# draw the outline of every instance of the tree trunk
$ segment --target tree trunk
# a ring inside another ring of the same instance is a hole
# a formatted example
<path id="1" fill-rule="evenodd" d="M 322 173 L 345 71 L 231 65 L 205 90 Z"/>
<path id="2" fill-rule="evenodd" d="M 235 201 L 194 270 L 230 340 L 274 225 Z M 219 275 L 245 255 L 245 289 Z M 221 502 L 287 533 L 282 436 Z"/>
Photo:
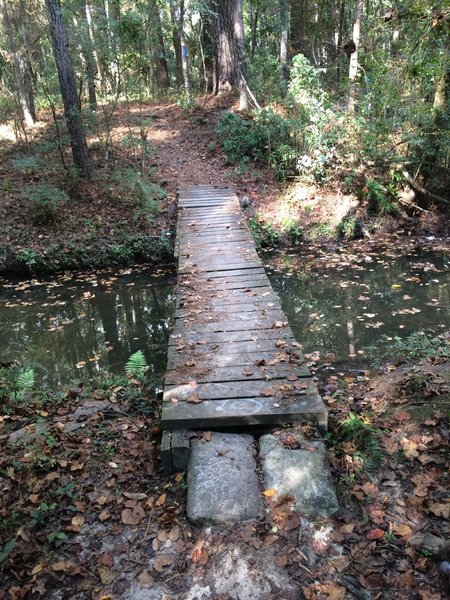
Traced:
<path id="1" fill-rule="evenodd" d="M 91 35 L 88 13 L 87 4 L 86 0 L 82 0 L 81 5 L 81 12 L 84 23 L 85 32 L 83 36 L 82 49 L 86 64 L 86 73 L 88 85 L 89 104 L 91 109 L 94 110 L 97 108 L 97 103 L 95 83 L 96 71 L 96 65 L 93 50 L 93 41 Z"/>
<path id="2" fill-rule="evenodd" d="M 31 77 L 31 73 L 29 73 L 26 81 L 22 64 L 21 53 L 16 41 L 14 28 L 8 11 L 7 0 L 0 0 L 0 7 L 9 48 L 9 55 L 13 70 L 16 89 L 18 96 L 23 119 L 28 126 L 35 125 L 36 117 L 33 88 Z"/>
<path id="3" fill-rule="evenodd" d="M 310 60 L 312 59 L 312 55 L 306 39 L 306 26 L 309 9 L 309 4 L 308 0 L 296 0 L 291 3 L 291 43 L 295 53 L 302 53 Z"/>
<path id="4" fill-rule="evenodd" d="M 362 7 L 362 0 L 356 0 L 355 7 L 355 16 L 353 26 L 353 34 L 352 39 L 353 43 L 352 47 L 352 51 L 350 55 L 349 70 L 349 85 L 348 108 L 349 112 L 354 112 L 356 101 L 356 80 L 358 72 L 358 53 L 360 38 L 361 19 Z"/>
<path id="5" fill-rule="evenodd" d="M 245 110 L 248 105 L 248 97 L 246 75 L 244 40 L 242 9 L 242 0 L 224 0 L 213 2 L 213 7 L 216 17 L 214 21 L 214 28 L 217 56 L 217 62 L 218 94 L 238 89 L 240 96 L 240 109 Z"/>
<path id="6" fill-rule="evenodd" d="M 178 24 L 179 36 L 181 48 L 181 62 L 184 88 L 187 95 L 190 99 L 191 93 L 191 85 L 189 73 L 189 67 L 188 50 L 186 44 L 186 38 L 184 30 L 184 23 L 185 7 L 184 0 L 180 0 L 179 5 L 179 13 Z"/>
<path id="7" fill-rule="evenodd" d="M 46 0 L 50 33 L 60 86 L 67 126 L 71 141 L 72 152 L 75 165 L 85 177 L 90 178 L 92 174 L 91 165 L 88 152 L 77 92 L 77 87 L 74 70 L 70 54 L 68 33 L 62 18 L 59 0 Z"/>
<path id="8" fill-rule="evenodd" d="M 156 0 L 149 0 L 148 4 L 149 16 L 154 30 L 155 38 L 153 54 L 155 66 L 156 81 L 159 89 L 167 90 L 169 88 L 170 82 L 164 38 L 161 20 L 160 8 Z"/>
<path id="9" fill-rule="evenodd" d="M 289 76 L 289 19 L 290 15 L 289 6 L 289 0 L 279 0 L 280 19 L 281 23 L 280 40 L 280 89 L 282 96 L 285 96 L 287 92 Z"/>
<path id="10" fill-rule="evenodd" d="M 177 13 L 175 4 L 174 0 L 170 0 L 170 10 L 172 26 L 172 41 L 174 49 L 176 70 L 176 77 L 177 85 L 180 86 L 182 82 L 183 78 L 182 69 L 182 58 L 181 41 L 179 31 Z"/>

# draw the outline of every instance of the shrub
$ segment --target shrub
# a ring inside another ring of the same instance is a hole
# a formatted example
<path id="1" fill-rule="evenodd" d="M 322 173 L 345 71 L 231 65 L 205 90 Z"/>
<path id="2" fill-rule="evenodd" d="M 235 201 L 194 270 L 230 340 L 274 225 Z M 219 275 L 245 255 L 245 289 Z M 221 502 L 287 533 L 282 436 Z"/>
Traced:
<path id="1" fill-rule="evenodd" d="M 269 109 L 256 112 L 253 120 L 247 120 L 229 111 L 223 112 L 220 118 L 216 130 L 221 140 L 223 148 L 230 161 L 235 162 L 242 162 L 248 160 L 274 167 L 280 180 L 295 172 L 297 159 L 297 153 L 294 140 L 291 134 L 292 125 L 288 120 Z"/>
<path id="2" fill-rule="evenodd" d="M 56 219 L 59 210 L 62 204 L 70 199 L 63 190 L 51 185 L 43 183 L 34 185 L 26 186 L 23 193 L 26 198 L 30 200 L 30 215 L 33 222 L 36 225 L 53 223 Z"/>

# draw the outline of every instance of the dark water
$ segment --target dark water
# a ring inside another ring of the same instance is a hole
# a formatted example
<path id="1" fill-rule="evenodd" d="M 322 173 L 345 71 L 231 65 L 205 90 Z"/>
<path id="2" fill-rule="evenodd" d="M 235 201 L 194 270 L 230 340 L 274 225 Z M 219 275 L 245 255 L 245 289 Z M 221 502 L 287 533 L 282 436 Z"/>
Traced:
<path id="1" fill-rule="evenodd" d="M 343 366 L 367 364 L 379 353 L 389 351 L 389 339 L 397 336 L 402 338 L 419 331 L 438 334 L 450 328 L 450 257 L 442 253 L 415 254 L 399 257 L 392 254 L 366 254 L 362 252 L 354 255 L 343 253 L 311 257 L 305 257 L 300 254 L 273 253 L 265 256 L 267 269 L 272 285 L 278 294 L 293 331 L 307 354 L 313 353 L 319 360 Z M 392 360 L 402 357 L 392 356 Z"/>
<path id="2" fill-rule="evenodd" d="M 66 275 L 48 280 L 35 280 L 19 283 L 3 282 L 0 289 L 0 361 L 18 360 L 23 364 L 34 368 L 40 382 L 50 386 L 64 385 L 75 379 L 86 379 L 104 370 L 121 372 L 130 354 L 143 349 L 156 385 L 160 385 L 165 368 L 168 338 L 173 321 L 175 278 L 163 271 L 135 268 L 114 273 L 100 272 L 77 276 Z M 389 338 L 404 337 L 418 331 L 440 333 L 450 328 L 450 282 L 449 257 L 442 253 L 400 257 L 384 254 L 352 254 L 337 253 L 304 257 L 300 254 L 274 253 L 264 256 L 268 273 L 295 334 L 307 353 L 336 368 L 370 368 L 374 355 L 373 346 L 389 348 Z"/>
<path id="3" fill-rule="evenodd" d="M 160 384 L 165 367 L 168 338 L 174 312 L 174 294 L 175 278 L 162 270 L 156 271 L 143 268 L 135 268 L 112 273 L 99 272 L 76 276 L 69 274 L 49 280 L 33 280 L 19 283 L 1 282 L 0 291 L 0 361 L 18 360 L 23 364 L 34 368 L 38 381 L 49 386 L 62 385 L 77 379 L 86 379 L 102 371 L 121 372 L 130 355 L 138 350 L 144 351 L 156 385 Z"/>

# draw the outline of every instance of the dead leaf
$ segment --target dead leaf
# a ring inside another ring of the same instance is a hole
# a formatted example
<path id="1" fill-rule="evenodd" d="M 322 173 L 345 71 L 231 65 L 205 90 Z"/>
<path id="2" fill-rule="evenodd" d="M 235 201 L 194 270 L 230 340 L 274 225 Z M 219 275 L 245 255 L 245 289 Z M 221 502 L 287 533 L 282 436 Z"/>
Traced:
<path id="1" fill-rule="evenodd" d="M 164 492 L 158 499 L 155 504 L 157 505 L 155 506 L 160 506 L 164 505 L 164 504 L 166 500 L 166 495 Z"/>
<path id="2" fill-rule="evenodd" d="M 121 514 L 122 522 L 127 525 L 138 525 L 142 520 L 145 516 L 145 512 L 141 505 L 137 505 L 132 509 L 124 509 Z"/>
<path id="3" fill-rule="evenodd" d="M 382 529 L 376 528 L 370 531 L 369 531 L 367 535 L 367 539 L 371 540 L 371 541 L 380 539 L 384 537 L 384 533 L 385 533 Z"/>
<path id="4" fill-rule="evenodd" d="M 410 526 L 406 524 L 400 524 L 398 525 L 397 525 L 392 528 L 395 534 L 399 536 L 400 537 L 407 539 L 412 535 L 412 530 Z"/>
<path id="5" fill-rule="evenodd" d="M 171 556 L 162 554 L 160 555 L 159 555 L 155 558 L 153 563 L 153 567 L 158 573 L 162 573 L 164 569 L 173 564 L 173 559 Z"/>
<path id="6" fill-rule="evenodd" d="M 447 503 L 434 503 L 429 506 L 428 511 L 435 515 L 436 516 L 441 517 L 447 520 L 450 519 L 450 502 L 445 502 Z"/>
<path id="7" fill-rule="evenodd" d="M 138 576 L 138 580 L 141 586 L 148 589 L 152 587 L 154 583 L 154 579 L 147 569 L 144 569 Z"/>
<path id="8" fill-rule="evenodd" d="M 72 518 L 71 523 L 74 527 L 81 528 L 83 525 L 85 521 L 84 517 L 80 515 L 77 515 Z"/>
<path id="9" fill-rule="evenodd" d="M 277 493 L 277 490 L 273 489 L 267 489 L 263 491 L 263 495 L 270 498 L 274 497 Z"/>
<path id="10" fill-rule="evenodd" d="M 102 584 L 107 585 L 111 584 L 116 578 L 116 573 L 109 568 L 100 566 L 102 567 L 98 567 L 98 570 L 99 574 Z"/>
<path id="11" fill-rule="evenodd" d="M 133 500 L 140 501 L 138 500 L 143 500 L 147 498 L 147 494 L 143 493 L 137 493 L 123 492 L 123 495 L 127 498 Z"/>

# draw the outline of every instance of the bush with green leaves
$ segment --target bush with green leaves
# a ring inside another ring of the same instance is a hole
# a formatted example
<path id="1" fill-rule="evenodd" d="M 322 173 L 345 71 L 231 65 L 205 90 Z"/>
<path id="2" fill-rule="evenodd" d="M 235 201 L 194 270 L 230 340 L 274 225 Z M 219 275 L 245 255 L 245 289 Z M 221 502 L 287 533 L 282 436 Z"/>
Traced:
<path id="1" fill-rule="evenodd" d="M 0 401 L 8 401 L 23 400 L 26 394 L 33 389 L 35 382 L 35 374 L 33 369 L 28 369 L 19 365 L 13 364 L 12 365 L 0 368 Z"/>
<path id="2" fill-rule="evenodd" d="M 238 163 L 249 160 L 274 167 L 281 180 L 295 172 L 297 160 L 297 153 L 294 139 L 291 134 L 292 130 L 291 122 L 272 110 L 268 109 L 255 112 L 253 119 L 246 119 L 234 113 L 227 111 L 223 112 L 219 120 L 216 130 L 221 140 L 223 148 L 230 161 Z"/>
<path id="3" fill-rule="evenodd" d="M 367 197 L 369 201 L 369 209 L 378 213 L 395 215 L 398 210 L 398 206 L 392 191 L 387 190 L 378 180 L 372 179 L 367 182 Z"/>
<path id="4" fill-rule="evenodd" d="M 33 222 L 35 225 L 50 224 L 55 222 L 62 204 L 70 200 L 66 192 L 52 185 L 44 183 L 39 184 L 29 185 L 24 188 L 23 194 L 30 202 L 30 206 L 29 213 Z"/>
<path id="5" fill-rule="evenodd" d="M 150 181 L 143 175 L 129 167 L 124 174 L 124 179 L 126 186 L 135 194 L 135 202 L 137 209 L 137 217 L 146 216 L 152 217 L 158 215 L 160 211 L 159 203 L 165 198 L 166 193 L 162 187 L 157 183 Z"/>

